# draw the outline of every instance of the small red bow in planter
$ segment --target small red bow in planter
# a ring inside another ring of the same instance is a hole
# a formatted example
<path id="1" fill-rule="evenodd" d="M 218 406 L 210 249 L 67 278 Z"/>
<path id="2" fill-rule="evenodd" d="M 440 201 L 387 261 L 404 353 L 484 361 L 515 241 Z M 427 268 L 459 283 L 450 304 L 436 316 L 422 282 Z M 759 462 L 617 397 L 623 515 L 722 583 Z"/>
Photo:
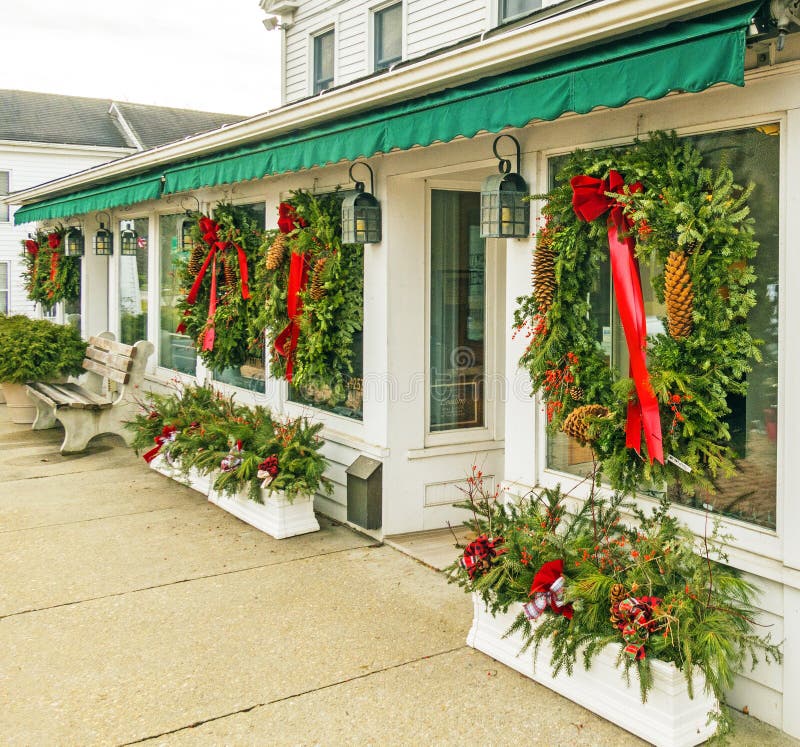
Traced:
<path id="1" fill-rule="evenodd" d="M 467 545 L 464 551 L 463 557 L 458 562 L 467 572 L 471 580 L 479 573 L 483 574 L 489 569 L 493 560 L 507 552 L 506 548 L 500 547 L 504 541 L 503 537 L 490 538 L 485 535 L 481 535 Z"/>
<path id="2" fill-rule="evenodd" d="M 530 592 L 531 601 L 523 605 L 523 610 L 528 620 L 537 620 L 548 607 L 556 614 L 562 615 L 571 621 L 573 614 L 572 604 L 563 604 L 565 579 L 563 575 L 563 561 L 559 559 L 544 563 L 534 576 Z"/>
<path id="3" fill-rule="evenodd" d="M 258 466 L 257 478 L 263 480 L 261 487 L 264 488 L 268 487 L 277 475 L 279 470 L 278 459 L 276 455 L 271 455 L 262 461 Z"/>
<path id="4" fill-rule="evenodd" d="M 237 440 L 235 447 L 231 449 L 231 453 L 229 454 L 221 460 L 220 467 L 221 471 L 228 472 L 237 468 L 242 462 L 240 455 L 242 450 L 242 440 Z"/>
<path id="5" fill-rule="evenodd" d="M 646 655 L 645 644 L 650 634 L 657 628 L 657 622 L 652 619 L 653 611 L 662 601 L 656 597 L 645 596 L 641 597 L 629 597 L 620 602 L 614 611 L 622 621 L 618 626 L 627 644 L 624 649 L 625 654 L 636 660 L 644 659 Z"/>
<path id="6" fill-rule="evenodd" d="M 156 446 L 152 449 L 143 455 L 144 460 L 149 464 L 159 453 L 163 445 L 175 440 L 178 432 L 176 427 L 173 425 L 165 425 L 162 429 L 161 434 L 156 436 L 154 439 Z"/>

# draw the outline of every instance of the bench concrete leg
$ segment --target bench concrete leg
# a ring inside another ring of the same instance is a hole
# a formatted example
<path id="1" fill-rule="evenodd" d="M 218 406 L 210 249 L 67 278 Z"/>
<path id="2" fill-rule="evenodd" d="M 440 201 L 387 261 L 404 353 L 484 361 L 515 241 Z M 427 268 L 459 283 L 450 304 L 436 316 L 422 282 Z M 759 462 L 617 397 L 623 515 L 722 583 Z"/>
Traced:
<path id="1" fill-rule="evenodd" d="M 38 430 L 54 428 L 56 425 L 55 408 L 51 405 L 38 398 L 34 398 L 34 402 L 36 407 L 36 415 L 32 427 L 33 430 Z"/>
<path id="2" fill-rule="evenodd" d="M 97 426 L 97 419 L 93 413 L 82 410 L 73 410 L 65 409 L 57 413 L 57 417 L 63 424 L 65 431 L 65 436 L 59 451 L 63 454 L 69 454 L 84 451 L 88 443 L 92 438 L 100 433 Z"/>

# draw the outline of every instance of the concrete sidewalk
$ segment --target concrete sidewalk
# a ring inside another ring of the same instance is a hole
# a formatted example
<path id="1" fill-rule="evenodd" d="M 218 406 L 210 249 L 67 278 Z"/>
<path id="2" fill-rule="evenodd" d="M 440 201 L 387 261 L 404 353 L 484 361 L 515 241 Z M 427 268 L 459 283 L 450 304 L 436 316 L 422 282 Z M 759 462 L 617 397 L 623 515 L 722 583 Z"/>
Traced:
<path id="1" fill-rule="evenodd" d="M 399 553 L 324 519 L 319 533 L 276 541 L 221 511 L 199 494 L 153 472 L 115 437 L 97 438 L 85 455 L 60 456 L 61 431 L 37 432 L 9 422 L 5 406 L 0 406 L 0 741 L 3 745 L 176 744 L 348 744 L 639 745 L 643 742 L 464 645 L 471 618 L 470 599 L 436 572 Z M 739 718 L 737 743 L 767 747 L 792 741 L 751 719 Z"/>

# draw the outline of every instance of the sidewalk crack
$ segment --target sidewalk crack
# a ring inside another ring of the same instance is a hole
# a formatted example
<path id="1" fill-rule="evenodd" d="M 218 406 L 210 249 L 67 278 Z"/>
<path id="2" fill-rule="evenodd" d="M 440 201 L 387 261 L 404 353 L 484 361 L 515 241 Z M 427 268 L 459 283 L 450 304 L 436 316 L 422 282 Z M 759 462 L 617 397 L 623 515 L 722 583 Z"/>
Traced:
<path id="1" fill-rule="evenodd" d="M 453 648 L 418 657 L 404 662 L 394 664 L 306 690 L 291 694 L 262 703 L 257 703 L 237 710 L 200 720 L 190 724 L 131 741 L 119 744 L 118 747 L 126 747 L 165 737 L 230 717 L 251 712 L 257 709 L 280 703 L 335 687 L 407 666 L 422 661 L 454 653 L 468 647 L 464 644 Z"/>

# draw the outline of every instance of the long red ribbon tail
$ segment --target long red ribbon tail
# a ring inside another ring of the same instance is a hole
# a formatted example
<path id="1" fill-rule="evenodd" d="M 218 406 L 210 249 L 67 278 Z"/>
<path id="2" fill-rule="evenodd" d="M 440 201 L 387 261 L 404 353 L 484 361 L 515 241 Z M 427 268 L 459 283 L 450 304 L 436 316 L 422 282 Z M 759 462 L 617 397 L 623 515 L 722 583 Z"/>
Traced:
<path id="1" fill-rule="evenodd" d="M 213 350 L 215 338 L 214 316 L 215 316 L 217 304 L 217 271 L 216 252 L 212 261 L 212 269 L 209 307 L 205 332 L 203 338 L 202 351 Z"/>
<path id="2" fill-rule="evenodd" d="M 242 299 L 249 299 L 250 297 L 249 287 L 248 283 L 249 281 L 246 255 L 243 249 L 238 244 L 233 244 L 233 245 L 237 252 L 240 274 Z"/>
<path id="3" fill-rule="evenodd" d="M 657 461 L 664 464 L 661 426 L 657 400 L 652 388 L 646 364 L 646 319 L 638 263 L 636 259 L 633 237 L 620 238 L 620 232 L 624 227 L 621 207 L 614 207 L 608 220 L 608 237 L 615 296 L 629 353 L 630 369 L 636 391 L 636 400 L 629 401 L 626 434 L 626 446 L 641 452 L 641 433 L 643 429 L 650 462 Z"/>
<path id="4" fill-rule="evenodd" d="M 287 311 L 290 321 L 276 338 L 274 348 L 277 353 L 287 359 L 285 379 L 291 383 L 293 376 L 294 354 L 298 344 L 300 328 L 297 320 L 302 310 L 302 300 L 299 294 L 306 287 L 308 280 L 308 268 L 307 255 L 294 253 L 291 258 L 287 298 Z"/>
<path id="5" fill-rule="evenodd" d="M 162 447 L 163 443 L 158 443 L 155 447 L 143 454 L 143 458 L 149 465 L 159 453 Z"/>
<path id="6" fill-rule="evenodd" d="M 192 306 L 196 302 L 198 293 L 206 272 L 214 257 L 218 248 L 218 244 L 216 242 L 211 245 L 209 252 L 199 270 L 185 301 Z"/>
<path id="7" fill-rule="evenodd" d="M 50 276 L 49 278 L 51 282 L 55 281 L 57 273 L 59 260 L 60 256 L 58 252 L 54 252 L 51 254 L 50 271 Z"/>

